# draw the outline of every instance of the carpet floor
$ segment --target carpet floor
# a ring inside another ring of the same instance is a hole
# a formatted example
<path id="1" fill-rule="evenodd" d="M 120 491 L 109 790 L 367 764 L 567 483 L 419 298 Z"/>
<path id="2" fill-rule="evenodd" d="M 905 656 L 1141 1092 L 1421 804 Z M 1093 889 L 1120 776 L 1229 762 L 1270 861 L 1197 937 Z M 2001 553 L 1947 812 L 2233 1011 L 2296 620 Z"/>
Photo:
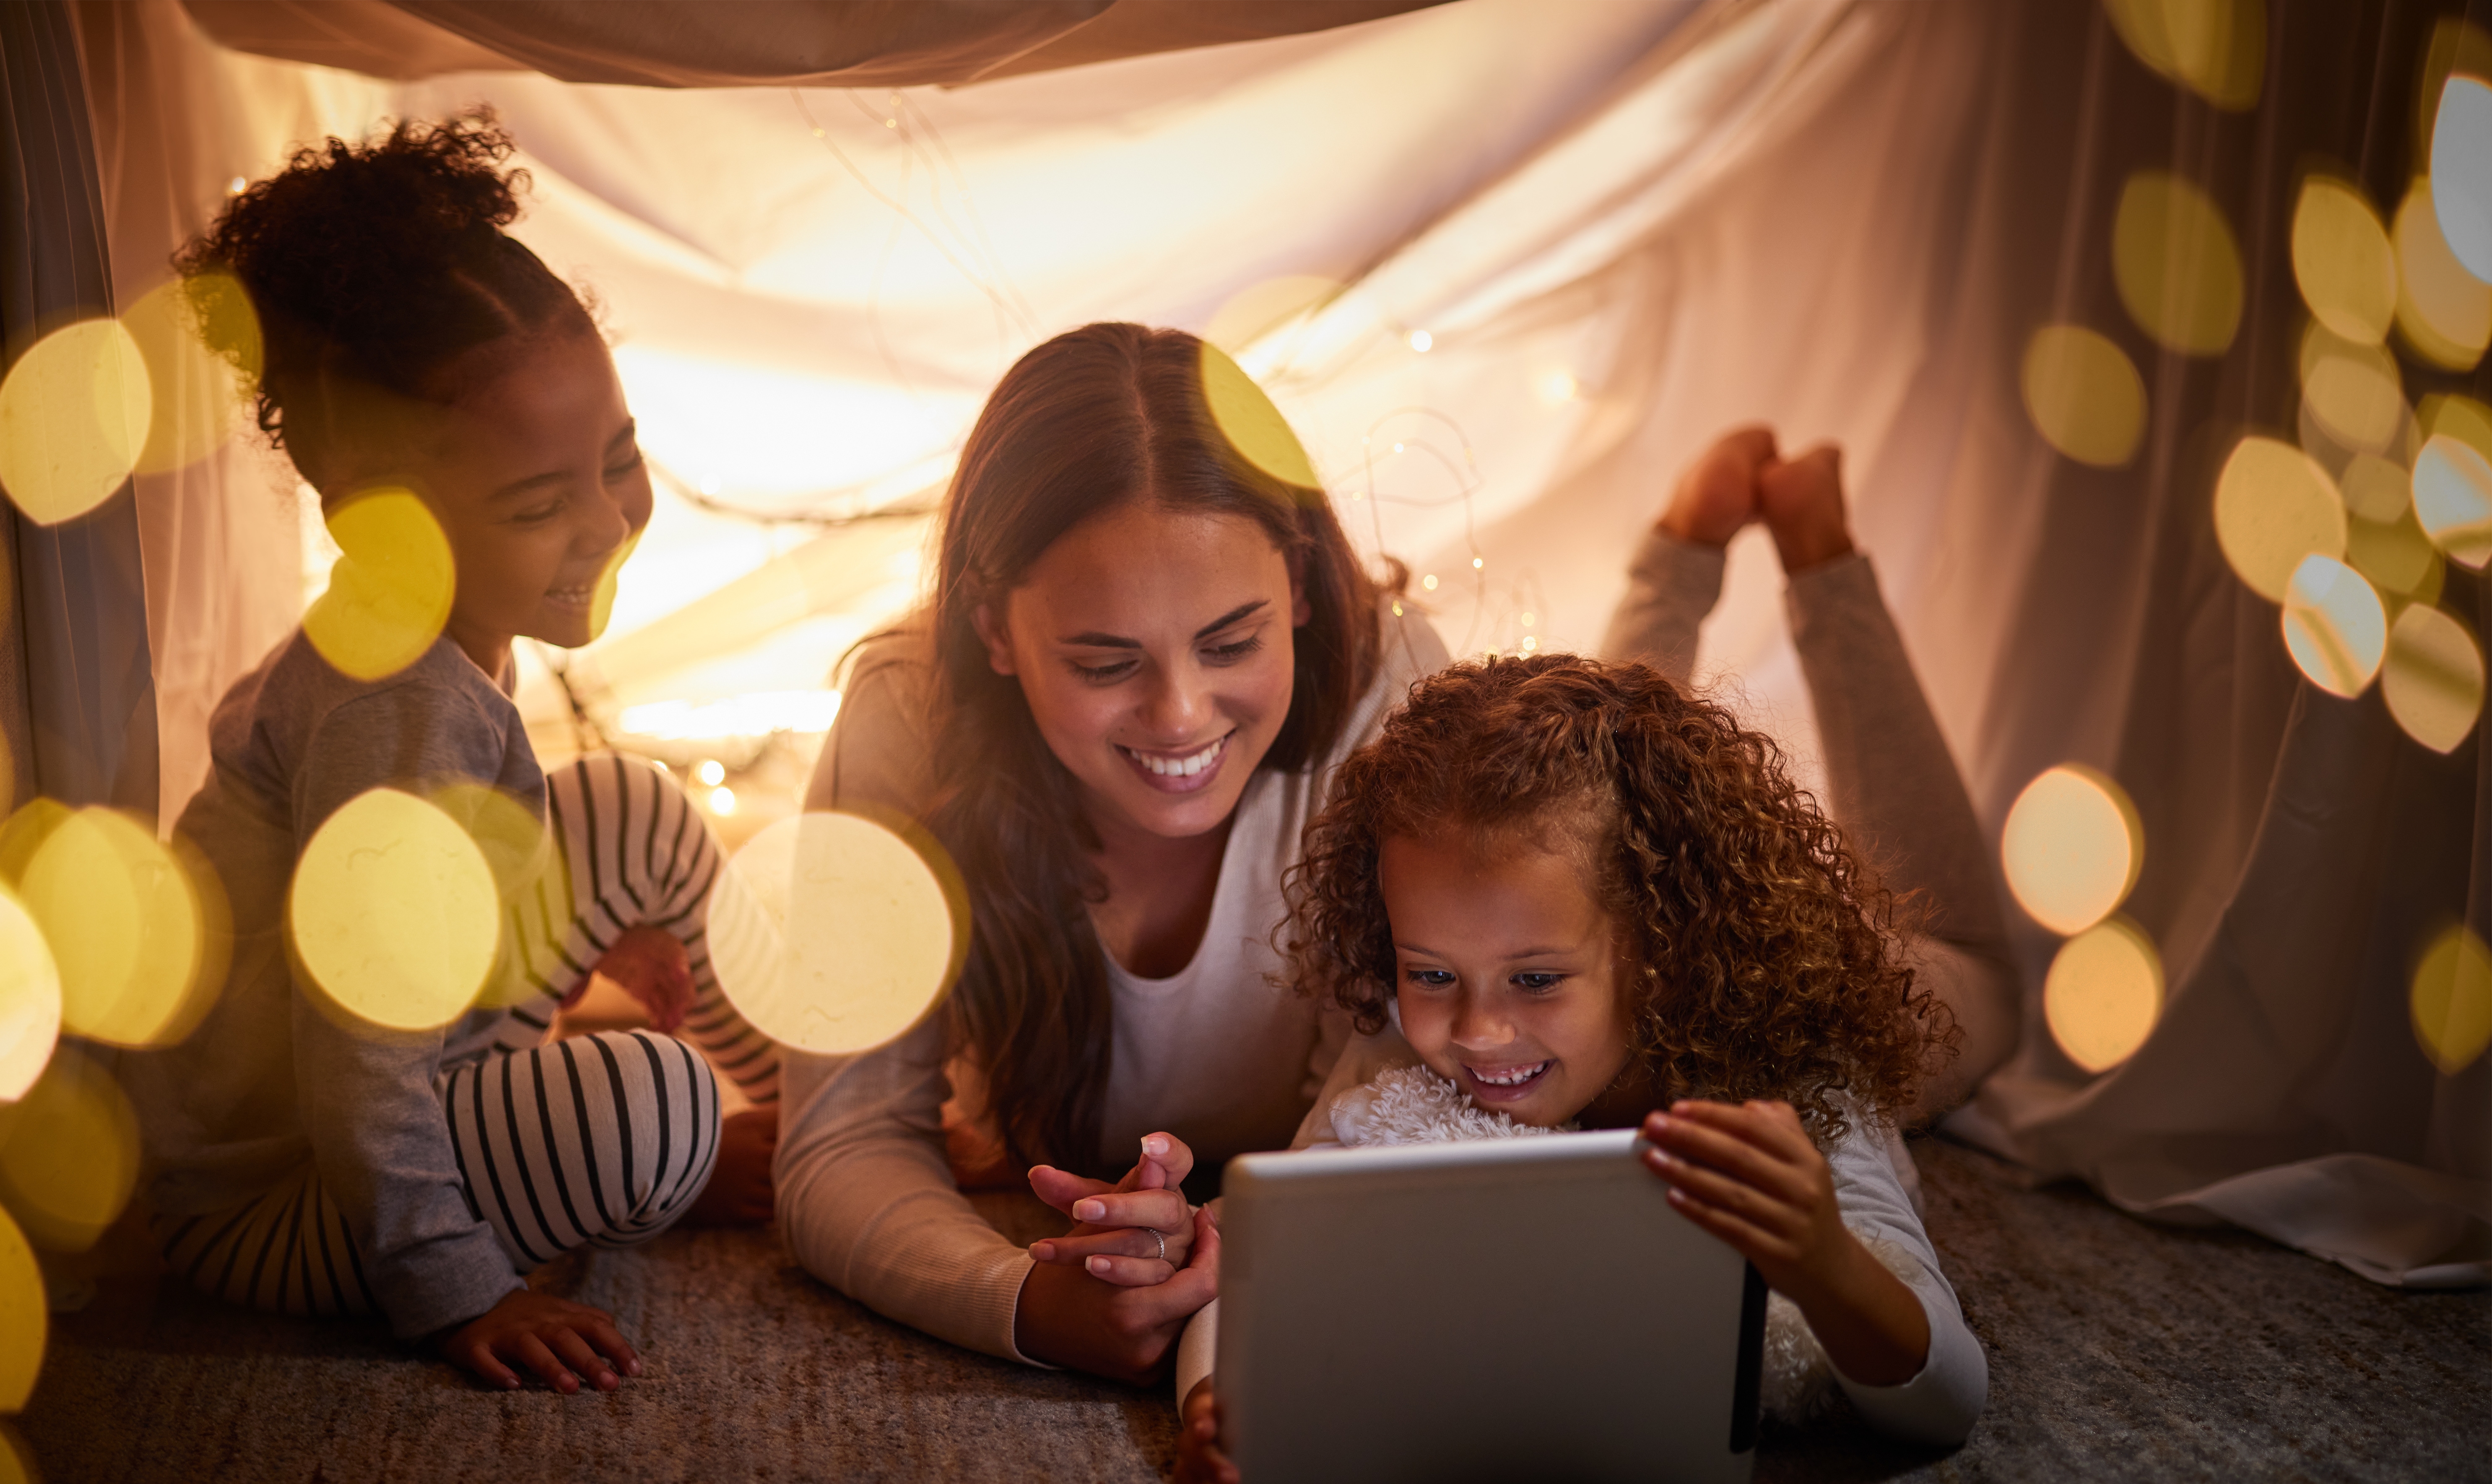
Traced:
<path id="1" fill-rule="evenodd" d="M 642 1350 L 648 1373 L 612 1395 L 490 1392 L 365 1325 L 296 1322 L 235 1312 L 146 1276 L 105 1276 L 86 1308 L 55 1317 L 49 1355 L 18 1433 L 47 1484 L 219 1480 L 1155 1480 L 1169 1471 L 1175 1420 L 1165 1394 L 1006 1364 L 958 1350 L 884 1321 L 813 1281 L 787 1260 L 773 1232 L 675 1232 L 635 1251 L 571 1259 L 541 1275 L 541 1285 L 613 1313 Z M 1931 1232 L 1991 1359 L 1989 1408 L 1967 1446 L 1945 1454 L 1895 1446 L 1841 1413 L 1800 1428 L 1768 1428 L 1756 1460 L 1758 1480 L 2207 1479 L 2492 1480 L 2492 1299 L 2483 1292 L 2400 1293 L 2241 1233 L 2158 1229 L 2127 1218 L 2078 1188 L 2025 1189 L 2010 1167 L 1943 1141 L 1916 1141 Z M 1024 1228 L 1034 1213 L 992 1203 L 990 1219 Z"/>

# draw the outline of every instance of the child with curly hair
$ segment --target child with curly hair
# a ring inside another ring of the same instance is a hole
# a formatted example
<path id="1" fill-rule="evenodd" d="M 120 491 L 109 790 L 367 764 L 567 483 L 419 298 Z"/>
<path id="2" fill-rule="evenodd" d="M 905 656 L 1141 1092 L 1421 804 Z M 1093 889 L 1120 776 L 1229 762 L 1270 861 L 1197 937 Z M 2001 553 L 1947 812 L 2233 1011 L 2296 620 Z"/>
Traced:
<path id="1" fill-rule="evenodd" d="M 609 756 L 541 770 L 512 699 L 516 638 L 578 647 L 603 625 L 601 591 L 651 516 L 652 490 L 611 356 L 579 296 L 504 228 L 519 212 L 512 140 L 482 114 L 299 151 L 284 170 L 241 192 L 178 262 L 199 295 L 241 290 L 260 332 L 218 346 L 255 376 L 259 421 L 344 532 L 364 500 L 386 498 L 448 548 L 456 579 L 436 634 L 387 596 L 424 532 L 348 544 L 321 607 L 225 696 L 211 721 L 212 776 L 180 819 L 228 894 L 236 941 L 216 1007 L 181 1046 L 128 1060 L 154 1170 L 147 1191 L 170 1265 L 203 1291 L 261 1309 L 304 1315 L 377 1316 L 496 1386 L 613 1387 L 640 1364 L 608 1314 L 528 1288 L 520 1275 L 570 1249 L 645 1241 L 697 1206 L 720 1219 L 767 1220 L 777 1051 L 726 1004 L 708 968 L 704 924 L 721 852 L 680 791 L 650 764 Z M 479 1007 L 429 1031 L 386 1028 L 360 1018 L 294 960 L 286 934 L 289 892 L 307 845 L 340 809 L 383 788 L 425 796 L 486 840 L 549 846 L 505 883 L 499 965 Z M 597 970 L 647 1006 L 652 1027 L 548 1041 L 553 1011 Z M 759 1106 L 727 1120 L 704 1050 Z"/>
<path id="2" fill-rule="evenodd" d="M 1960 1442 L 1986 1397 L 1986 1363 L 1931 1247 L 1888 1145 L 1963 1039 L 1950 1007 L 1915 978 L 1921 935 L 1899 932 L 1895 901 L 1810 795 L 1794 786 L 1776 744 L 1646 666 L 1551 654 L 1461 664 L 1420 683 L 1373 742 L 1344 762 L 1289 884 L 1288 964 L 1297 989 L 1349 1011 L 1359 1030 L 1300 1131 L 1295 1147 L 1524 1136 L 1580 1127 L 1639 1127 L 1650 1144 L 1642 1156 L 1677 1211 L 1749 1259 L 1771 1289 L 1765 1398 L 1769 1410 L 1799 1416 L 1840 1387 L 1873 1425 L 1921 1441 Z M 1185 1336 L 1178 1364 L 1183 1476 L 1235 1479 L 1222 1453 L 1210 1375 L 1216 1305 Z M 1198 1216 L 1196 1244 L 1217 1257 L 1216 1209 Z M 1183 1171 L 1189 1151 L 1164 1133 L 1157 1163 Z M 1821 496 L 1835 490 L 1830 460 L 1820 460 Z"/>

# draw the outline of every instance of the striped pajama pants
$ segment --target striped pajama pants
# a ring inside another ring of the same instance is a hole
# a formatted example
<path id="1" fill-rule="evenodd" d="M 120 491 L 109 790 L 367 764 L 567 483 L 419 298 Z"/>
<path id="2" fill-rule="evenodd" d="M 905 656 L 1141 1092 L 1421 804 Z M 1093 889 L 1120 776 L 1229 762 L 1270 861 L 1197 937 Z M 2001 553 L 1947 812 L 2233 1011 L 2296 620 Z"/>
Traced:
<path id="1" fill-rule="evenodd" d="M 663 1232 L 704 1189 L 718 1154 L 723 1114 L 714 1065 L 762 1108 L 777 1104 L 777 1047 L 735 1014 L 711 973 L 706 944 L 707 902 L 725 856 L 672 779 L 638 759 L 596 755 L 552 772 L 546 782 L 555 858 L 507 904 L 504 968 L 515 994 L 537 994 L 505 1012 L 486 1042 L 448 1061 L 434 1080 L 470 1212 L 492 1229 L 519 1273 L 580 1246 L 626 1247 Z M 203 1292 L 261 1310 L 298 1315 L 365 1317 L 379 1312 L 364 1275 L 357 1236 L 310 1163 L 272 1189 L 214 1214 L 156 1221 L 168 1263 Z M 642 1028 L 545 1041 L 560 994 L 579 984 L 625 930 L 659 927 L 684 943 L 696 992 L 680 1039 Z"/>

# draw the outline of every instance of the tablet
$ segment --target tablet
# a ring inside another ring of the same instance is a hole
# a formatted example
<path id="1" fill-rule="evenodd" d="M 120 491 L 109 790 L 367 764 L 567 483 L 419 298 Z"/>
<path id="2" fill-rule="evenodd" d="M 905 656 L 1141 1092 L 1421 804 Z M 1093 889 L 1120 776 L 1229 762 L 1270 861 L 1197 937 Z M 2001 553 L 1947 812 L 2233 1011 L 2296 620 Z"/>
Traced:
<path id="1" fill-rule="evenodd" d="M 1670 1207 L 1663 1183 L 1641 1164 L 1635 1130 L 1522 1139 L 1238 1156 L 1225 1172 L 1221 1318 L 1216 1361 L 1225 1447 L 1248 1481 L 1528 1479 L 1746 1481 L 1753 1457 L 1765 1287 L 1741 1257 Z"/>

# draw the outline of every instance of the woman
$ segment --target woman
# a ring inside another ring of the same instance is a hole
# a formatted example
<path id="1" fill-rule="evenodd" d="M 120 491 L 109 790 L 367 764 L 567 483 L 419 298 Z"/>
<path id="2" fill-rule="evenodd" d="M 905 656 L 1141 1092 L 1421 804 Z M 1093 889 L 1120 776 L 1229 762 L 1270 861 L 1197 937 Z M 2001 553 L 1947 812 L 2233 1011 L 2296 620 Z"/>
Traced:
<path id="1" fill-rule="evenodd" d="M 1146 1134 L 1175 1131 L 1213 1172 L 1233 1152 L 1286 1146 L 1338 1051 L 1344 1031 L 1280 987 L 1269 933 L 1283 918 L 1279 884 L 1334 767 L 1446 653 L 1434 631 L 1366 577 L 1280 414 L 1224 354 L 1184 333 L 1103 323 L 1051 340 L 1008 371 L 973 429 L 943 512 L 934 593 L 923 613 L 858 654 L 808 806 L 895 813 L 927 825 L 962 870 L 974 922 L 967 962 L 945 1013 L 891 1046 L 853 1058 L 790 1057 L 778 1176 L 784 1230 L 811 1271 L 888 1316 L 985 1352 L 1140 1380 L 1156 1373 L 1186 1318 L 1216 1291 L 1212 1264 L 1188 1265 L 1194 1225 L 1177 1189 L 1109 1190 L 1079 1176 L 1131 1166 Z M 940 1122 L 954 1069 L 1009 1160 L 1085 1223 L 1070 1240 L 1039 1244 L 1040 1261 L 994 1232 L 957 1192 Z"/>

